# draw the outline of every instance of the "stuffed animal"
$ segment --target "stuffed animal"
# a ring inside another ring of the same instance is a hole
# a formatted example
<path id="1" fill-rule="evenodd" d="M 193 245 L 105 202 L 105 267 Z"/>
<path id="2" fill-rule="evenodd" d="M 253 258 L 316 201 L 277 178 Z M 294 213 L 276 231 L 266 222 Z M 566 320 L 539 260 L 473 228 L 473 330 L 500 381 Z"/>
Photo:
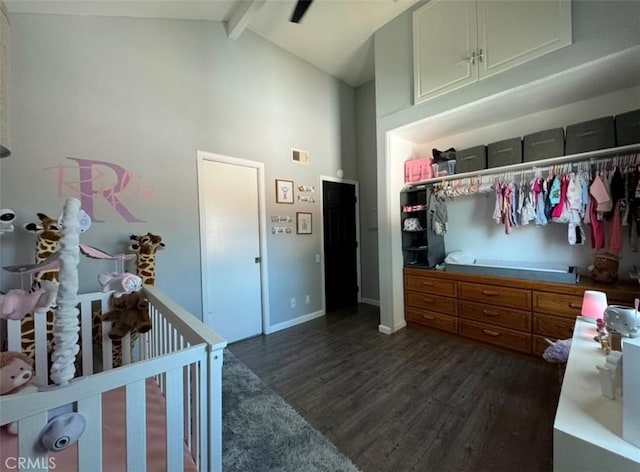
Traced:
<path id="1" fill-rule="evenodd" d="M 104 320 L 113 322 L 108 336 L 113 340 L 118 340 L 128 333 L 135 331 L 142 333 L 149 331 L 151 328 L 151 321 L 148 312 L 148 301 L 137 292 L 127 294 L 123 294 L 120 298 L 112 297 L 110 301 L 111 310 L 104 315 Z"/>
<path id="2" fill-rule="evenodd" d="M 9 290 L 7 294 L 0 294 L 0 318 L 14 320 L 21 320 L 27 314 L 33 312 L 33 311 L 41 296 L 46 292 L 41 288 L 32 292 L 27 292 L 20 289 L 15 289 Z"/>
<path id="3" fill-rule="evenodd" d="M 46 314 L 50 308 L 54 308 L 56 305 L 57 295 L 59 287 L 59 282 L 47 280 L 43 280 L 40 284 L 40 288 L 44 289 L 45 293 L 41 296 L 35 307 L 34 312 L 37 314 Z"/>
<path id="4" fill-rule="evenodd" d="M 99 281 L 102 286 L 102 292 L 116 291 L 115 292 L 112 297 L 119 298 L 126 294 L 139 291 L 142 287 L 142 279 L 137 275 L 126 272 L 120 274 L 113 272 L 115 273 L 104 273 L 99 275 Z"/>
<path id="5" fill-rule="evenodd" d="M 33 360 L 25 354 L 18 352 L 9 351 L 0 353 L 0 395 L 13 394 L 21 394 L 32 393 L 38 391 L 38 383 L 34 376 L 34 369 Z M 7 425 L 7 430 L 10 434 L 17 435 L 17 421 Z"/>

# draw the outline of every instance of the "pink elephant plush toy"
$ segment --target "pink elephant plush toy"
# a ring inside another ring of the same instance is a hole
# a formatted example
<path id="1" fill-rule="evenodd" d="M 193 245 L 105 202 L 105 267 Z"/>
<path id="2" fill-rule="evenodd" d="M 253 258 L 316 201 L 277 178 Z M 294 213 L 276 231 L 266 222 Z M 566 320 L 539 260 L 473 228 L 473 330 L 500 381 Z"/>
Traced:
<path id="1" fill-rule="evenodd" d="M 32 313 L 41 296 L 46 292 L 41 288 L 30 293 L 19 289 L 12 289 L 5 295 L 0 294 L 0 318 L 14 320 L 20 320 L 28 313 Z"/>

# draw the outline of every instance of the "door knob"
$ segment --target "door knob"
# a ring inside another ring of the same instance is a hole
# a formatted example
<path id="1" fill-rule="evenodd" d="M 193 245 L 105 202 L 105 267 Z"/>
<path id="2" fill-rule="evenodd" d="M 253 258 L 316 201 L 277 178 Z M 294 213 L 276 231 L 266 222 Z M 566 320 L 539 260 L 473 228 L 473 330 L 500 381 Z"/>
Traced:
<path id="1" fill-rule="evenodd" d="M 258 264 L 261 262 L 261 258 L 259 257 L 255 257 L 254 260 L 255 263 Z"/>

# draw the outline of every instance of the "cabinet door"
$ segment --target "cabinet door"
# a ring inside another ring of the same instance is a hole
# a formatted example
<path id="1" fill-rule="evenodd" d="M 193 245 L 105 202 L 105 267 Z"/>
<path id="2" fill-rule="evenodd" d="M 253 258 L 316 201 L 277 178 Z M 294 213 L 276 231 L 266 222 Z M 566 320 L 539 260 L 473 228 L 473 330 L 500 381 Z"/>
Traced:
<path id="1" fill-rule="evenodd" d="M 414 99 L 417 103 L 460 87 L 477 80 L 478 69 L 468 59 L 476 49 L 477 35 L 476 7 L 474 1 L 460 1 L 432 0 L 423 7 L 415 11 L 413 15 L 414 55 Z"/>
<path id="2" fill-rule="evenodd" d="M 479 64 L 479 75 L 481 79 L 544 55 L 557 49 L 571 44 L 571 0 L 546 0 L 508 1 L 478 0 L 477 6 L 478 22 L 478 54 L 483 54 Z"/>

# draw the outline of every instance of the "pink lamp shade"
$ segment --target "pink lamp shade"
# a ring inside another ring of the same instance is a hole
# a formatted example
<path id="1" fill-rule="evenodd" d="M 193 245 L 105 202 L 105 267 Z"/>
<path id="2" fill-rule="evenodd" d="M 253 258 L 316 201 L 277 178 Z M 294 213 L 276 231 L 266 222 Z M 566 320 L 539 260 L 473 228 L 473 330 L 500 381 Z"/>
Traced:
<path id="1" fill-rule="evenodd" d="M 606 293 L 597 291 L 588 290 L 584 292 L 581 313 L 583 317 L 595 320 L 603 318 L 603 314 L 608 305 Z"/>

